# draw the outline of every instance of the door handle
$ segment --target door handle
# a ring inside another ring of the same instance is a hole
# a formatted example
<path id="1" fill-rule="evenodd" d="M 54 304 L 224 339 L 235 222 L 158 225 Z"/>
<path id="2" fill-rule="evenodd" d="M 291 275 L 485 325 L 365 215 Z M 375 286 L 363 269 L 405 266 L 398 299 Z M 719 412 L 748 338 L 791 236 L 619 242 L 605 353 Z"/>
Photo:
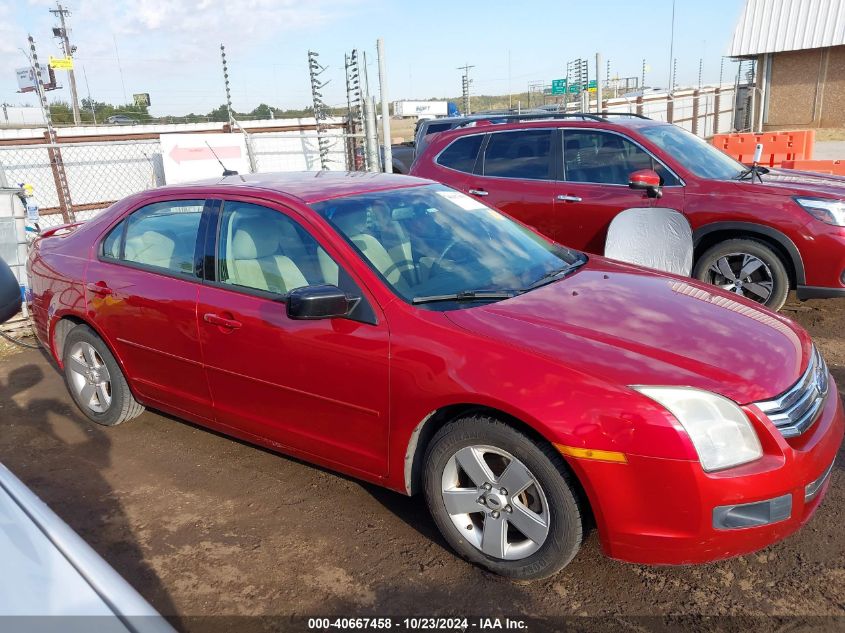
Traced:
<path id="1" fill-rule="evenodd" d="M 242 323 L 234 319 L 229 319 L 213 313 L 206 313 L 203 318 L 206 323 L 230 329 L 236 329 L 241 327 Z"/>
<path id="2" fill-rule="evenodd" d="M 559 201 L 568 202 L 581 202 L 582 198 L 578 196 L 566 195 L 559 195 L 555 198 Z"/>
<path id="3" fill-rule="evenodd" d="M 86 289 L 94 294 L 102 296 L 113 295 L 113 290 L 108 287 L 103 281 L 95 283 L 90 283 L 86 284 Z"/>
<path id="4" fill-rule="evenodd" d="M 489 194 L 486 190 L 480 189 L 469 189 L 468 192 L 473 195 L 477 196 L 482 197 L 489 195 Z"/>

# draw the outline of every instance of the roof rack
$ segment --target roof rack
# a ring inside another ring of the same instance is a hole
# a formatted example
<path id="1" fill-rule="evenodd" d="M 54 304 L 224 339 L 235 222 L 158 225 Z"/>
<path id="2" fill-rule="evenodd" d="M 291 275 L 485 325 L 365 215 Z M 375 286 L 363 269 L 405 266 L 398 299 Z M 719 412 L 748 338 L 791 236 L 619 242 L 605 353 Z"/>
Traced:
<path id="1" fill-rule="evenodd" d="M 619 116 L 650 120 L 650 118 L 636 113 L 610 112 L 606 112 L 601 114 L 578 112 L 567 113 L 553 112 L 546 113 L 515 114 L 491 114 L 487 116 L 481 115 L 473 120 L 469 120 L 455 127 L 459 128 L 477 125 L 479 122 L 486 121 L 493 123 L 502 123 L 540 121 L 544 120 L 565 119 L 575 119 L 604 122 L 609 122 L 608 116 Z"/>
<path id="2" fill-rule="evenodd" d="M 651 118 L 638 113 L 624 112 L 604 112 L 600 115 L 603 117 L 612 116 L 617 116 L 630 117 L 648 120 L 651 120 Z"/>

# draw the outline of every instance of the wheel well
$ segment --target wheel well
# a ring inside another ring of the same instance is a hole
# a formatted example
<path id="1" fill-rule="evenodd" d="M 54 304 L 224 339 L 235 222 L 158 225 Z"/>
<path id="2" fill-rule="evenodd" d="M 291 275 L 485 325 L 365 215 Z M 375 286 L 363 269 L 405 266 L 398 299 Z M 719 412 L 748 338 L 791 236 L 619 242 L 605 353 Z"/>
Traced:
<path id="1" fill-rule="evenodd" d="M 69 315 L 61 318 L 56 324 L 53 331 L 52 346 L 54 355 L 61 365 L 62 360 L 64 343 L 68 333 L 76 326 L 82 324 L 88 325 L 84 320 L 76 316 Z"/>
<path id="2" fill-rule="evenodd" d="M 771 237 L 763 234 L 741 229 L 725 229 L 711 232 L 703 236 L 695 246 L 694 253 L 694 258 L 696 262 L 706 250 L 721 242 L 732 239 L 751 239 L 762 243 L 771 248 L 781 260 L 788 274 L 791 288 L 795 288 L 797 284 L 797 278 L 795 264 L 789 252 L 778 241 Z"/>
<path id="3" fill-rule="evenodd" d="M 521 420 L 507 413 L 495 408 L 473 404 L 458 404 L 444 407 L 435 411 L 420 423 L 411 438 L 406 459 L 411 460 L 410 470 L 406 469 L 406 491 L 411 495 L 417 494 L 421 489 L 423 462 L 426 449 L 434 435 L 444 426 L 450 422 L 469 415 L 481 415 L 495 418 L 515 428 L 536 442 L 549 444 L 548 440 L 535 429 Z"/>

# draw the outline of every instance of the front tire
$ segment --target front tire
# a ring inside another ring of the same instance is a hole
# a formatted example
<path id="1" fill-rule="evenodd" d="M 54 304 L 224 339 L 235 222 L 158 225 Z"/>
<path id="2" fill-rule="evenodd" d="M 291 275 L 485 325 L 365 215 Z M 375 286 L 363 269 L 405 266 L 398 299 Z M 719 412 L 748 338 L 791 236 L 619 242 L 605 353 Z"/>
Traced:
<path id="1" fill-rule="evenodd" d="M 63 353 L 63 363 L 66 386 L 73 400 L 84 414 L 95 423 L 106 426 L 113 426 L 138 416 L 144 411 L 144 407 L 134 399 L 125 377 L 112 353 L 102 340 L 92 329 L 85 325 L 78 325 L 69 332 L 65 341 Z"/>
<path id="2" fill-rule="evenodd" d="M 764 305 L 771 310 L 777 311 L 784 305 L 790 288 L 789 275 L 783 262 L 776 252 L 765 243 L 751 239 L 731 239 L 714 245 L 702 254 L 697 261 L 692 274 L 695 278 Z"/>
<path id="3" fill-rule="evenodd" d="M 582 513 L 578 490 L 562 457 L 549 444 L 541 444 L 500 421 L 489 417 L 471 416 L 449 423 L 437 432 L 426 450 L 423 485 L 430 512 L 444 537 L 460 556 L 497 574 L 516 579 L 541 579 L 555 574 L 570 562 L 579 549 L 583 534 Z"/>

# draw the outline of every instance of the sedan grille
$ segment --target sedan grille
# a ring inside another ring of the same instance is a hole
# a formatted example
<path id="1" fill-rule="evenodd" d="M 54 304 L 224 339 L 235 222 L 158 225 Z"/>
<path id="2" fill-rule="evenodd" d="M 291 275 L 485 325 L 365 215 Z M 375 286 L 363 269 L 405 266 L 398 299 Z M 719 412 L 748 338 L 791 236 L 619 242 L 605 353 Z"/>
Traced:
<path id="1" fill-rule="evenodd" d="M 829 388 L 828 369 L 822 356 L 814 346 L 812 355 L 808 368 L 796 384 L 780 396 L 772 400 L 755 403 L 769 418 L 786 439 L 799 436 L 812 426 L 818 417 L 826 400 Z"/>

